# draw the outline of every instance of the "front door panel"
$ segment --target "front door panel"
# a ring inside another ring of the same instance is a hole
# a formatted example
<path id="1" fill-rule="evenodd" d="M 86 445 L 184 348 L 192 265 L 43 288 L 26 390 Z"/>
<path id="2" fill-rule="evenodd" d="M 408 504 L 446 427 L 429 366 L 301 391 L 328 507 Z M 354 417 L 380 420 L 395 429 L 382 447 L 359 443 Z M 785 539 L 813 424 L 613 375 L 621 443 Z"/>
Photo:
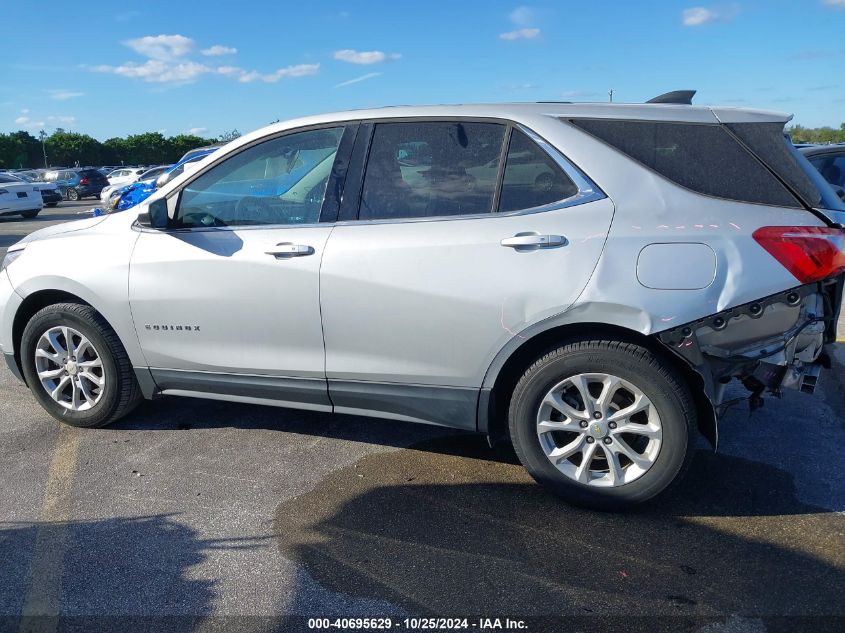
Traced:
<path id="1" fill-rule="evenodd" d="M 217 229 L 166 232 L 146 231 L 140 236 L 131 260 L 129 291 L 133 318 L 148 364 L 153 368 L 268 375 L 324 378 L 324 354 L 319 305 L 319 263 L 332 227 L 304 226 L 279 228 Z M 297 253 L 270 255 L 269 251 L 293 250 L 294 245 L 307 249 Z"/>

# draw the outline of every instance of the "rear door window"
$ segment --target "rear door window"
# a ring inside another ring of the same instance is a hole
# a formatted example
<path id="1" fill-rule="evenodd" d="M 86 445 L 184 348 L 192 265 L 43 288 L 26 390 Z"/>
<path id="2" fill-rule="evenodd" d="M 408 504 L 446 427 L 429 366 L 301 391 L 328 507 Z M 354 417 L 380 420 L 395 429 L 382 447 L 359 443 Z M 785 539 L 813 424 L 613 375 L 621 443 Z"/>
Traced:
<path id="1" fill-rule="evenodd" d="M 502 150 L 507 126 L 497 123 L 452 121 L 448 122 L 418 122 L 379 123 L 375 126 L 362 190 L 359 216 L 361 220 L 411 218 L 483 214 L 492 212 Z"/>
<path id="2" fill-rule="evenodd" d="M 780 181 L 768 171 L 762 163 L 739 143 L 722 125 L 688 123 L 601 119 L 572 119 L 572 123 L 673 182 L 686 188 L 705 195 L 739 201 L 786 207 L 801 207 L 800 203 Z"/>

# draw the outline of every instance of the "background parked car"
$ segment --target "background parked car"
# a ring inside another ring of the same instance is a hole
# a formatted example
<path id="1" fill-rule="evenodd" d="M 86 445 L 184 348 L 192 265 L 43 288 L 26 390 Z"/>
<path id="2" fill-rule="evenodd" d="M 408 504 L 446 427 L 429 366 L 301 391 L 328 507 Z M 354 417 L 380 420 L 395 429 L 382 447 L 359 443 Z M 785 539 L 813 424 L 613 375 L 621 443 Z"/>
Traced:
<path id="1" fill-rule="evenodd" d="M 171 169 L 174 165 L 164 165 L 162 166 L 154 167 L 143 172 L 135 182 L 129 184 L 138 184 L 140 185 L 153 184 L 157 178 Z M 108 208 L 113 207 L 108 203 L 114 196 L 115 192 L 124 190 L 128 185 L 123 184 L 119 185 L 111 185 L 103 189 L 100 195 L 101 203 Z"/>
<path id="2" fill-rule="evenodd" d="M 145 170 L 139 167 L 133 167 L 129 168 L 122 168 L 116 169 L 108 174 L 107 177 L 109 185 L 119 186 L 135 182 Z"/>
<path id="3" fill-rule="evenodd" d="M 845 201 L 845 144 L 837 144 L 833 145 L 818 145 L 801 147 L 799 150 L 819 172 L 822 176 L 834 189 L 841 198 Z"/>
<path id="4" fill-rule="evenodd" d="M 216 151 L 220 146 L 209 146 L 190 151 L 178 162 L 174 165 L 169 167 L 154 180 L 143 180 L 117 189 L 111 193 L 106 208 L 110 210 L 122 211 L 133 207 L 147 198 L 159 188 L 172 179 L 182 174 L 186 169 L 190 170 L 198 162 Z"/>
<path id="5" fill-rule="evenodd" d="M 19 172 L 15 173 L 10 173 L 2 174 L 17 181 L 32 184 L 41 194 L 42 199 L 45 205 L 49 207 L 55 207 L 62 199 L 62 195 L 55 184 L 41 181 L 28 175 L 27 172 Z"/>
<path id="6" fill-rule="evenodd" d="M 43 207 L 43 201 L 40 192 L 35 185 L 28 183 L 8 174 L 0 174 L 0 216 L 19 215 L 25 218 L 35 218 Z"/>
<path id="7" fill-rule="evenodd" d="M 97 197 L 104 187 L 108 186 L 108 179 L 96 169 L 66 169 L 50 171 L 45 174 L 44 180 L 49 183 L 55 183 L 66 199 L 71 200 L 78 200 L 88 197 Z"/>

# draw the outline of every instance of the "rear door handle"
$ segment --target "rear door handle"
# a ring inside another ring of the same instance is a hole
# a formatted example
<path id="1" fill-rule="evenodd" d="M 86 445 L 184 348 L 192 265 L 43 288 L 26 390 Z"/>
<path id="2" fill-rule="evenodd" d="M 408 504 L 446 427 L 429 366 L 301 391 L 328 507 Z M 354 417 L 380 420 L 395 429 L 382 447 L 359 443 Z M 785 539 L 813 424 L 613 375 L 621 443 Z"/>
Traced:
<path id="1" fill-rule="evenodd" d="M 291 243 L 279 243 L 265 252 L 266 254 L 271 255 L 279 259 L 284 259 L 310 255 L 314 253 L 314 248 L 308 245 L 304 245 Z"/>
<path id="2" fill-rule="evenodd" d="M 544 248 L 552 248 L 567 245 L 566 237 L 559 235 L 521 234 L 515 236 L 503 239 L 500 242 L 502 246 L 513 248 L 531 249 Z"/>

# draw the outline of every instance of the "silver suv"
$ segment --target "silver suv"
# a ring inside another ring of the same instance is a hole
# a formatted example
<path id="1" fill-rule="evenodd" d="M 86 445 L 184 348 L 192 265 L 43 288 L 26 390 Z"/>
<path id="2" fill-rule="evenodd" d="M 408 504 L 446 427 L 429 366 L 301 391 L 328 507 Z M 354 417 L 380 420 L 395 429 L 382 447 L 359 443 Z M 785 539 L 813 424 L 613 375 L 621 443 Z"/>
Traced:
<path id="1" fill-rule="evenodd" d="M 783 135 L 787 115 L 753 110 L 669 104 L 540 104 L 388 108 L 315 116 L 273 125 L 232 142 L 128 212 L 55 226 L 34 233 L 9 249 L 0 274 L 0 344 L 9 366 L 51 416 L 74 426 L 97 428 L 128 414 L 140 401 L 163 393 L 437 424 L 486 433 L 493 442 L 509 438 L 524 466 L 537 480 L 573 503 L 617 509 L 653 498 L 680 477 L 689 462 L 697 430 L 715 443 L 727 383 L 737 378 L 749 389 L 752 405 L 788 386 L 812 392 L 840 308 L 845 267 L 845 207 Z"/>

